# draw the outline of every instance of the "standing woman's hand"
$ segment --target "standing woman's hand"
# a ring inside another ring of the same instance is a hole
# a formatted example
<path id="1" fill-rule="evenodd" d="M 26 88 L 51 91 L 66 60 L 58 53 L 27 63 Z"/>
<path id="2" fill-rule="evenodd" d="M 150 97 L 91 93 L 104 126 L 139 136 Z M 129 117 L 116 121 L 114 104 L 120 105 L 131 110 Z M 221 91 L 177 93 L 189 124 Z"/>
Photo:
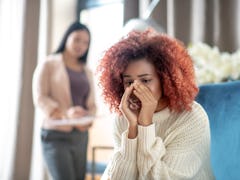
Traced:
<path id="1" fill-rule="evenodd" d="M 135 81 L 133 84 L 134 88 L 133 93 L 141 102 L 141 108 L 138 117 L 138 124 L 143 126 L 147 126 L 151 124 L 152 124 L 152 118 L 154 113 L 156 109 L 158 104 L 158 100 L 154 97 L 150 89 L 139 81 Z"/>
<path id="2" fill-rule="evenodd" d="M 79 106 L 73 106 L 75 107 L 70 107 L 67 111 L 66 113 L 68 118 L 71 119 L 75 119 L 80 118 L 87 115 L 87 113 L 88 115 L 87 110 L 86 111 L 83 107 Z"/>
<path id="3" fill-rule="evenodd" d="M 63 119 L 65 116 L 64 112 L 58 108 L 57 108 L 55 109 L 54 109 L 52 113 L 50 115 L 50 119 L 56 120 L 59 119 Z"/>
<path id="4" fill-rule="evenodd" d="M 88 114 L 87 110 L 80 106 L 73 106 L 75 107 L 70 107 L 67 111 L 67 116 L 70 120 L 72 119 L 76 119 L 81 118 L 87 115 L 88 115 Z M 84 125 L 74 125 L 72 126 L 83 132 L 88 130 L 92 125 L 92 121 L 91 123 Z"/>

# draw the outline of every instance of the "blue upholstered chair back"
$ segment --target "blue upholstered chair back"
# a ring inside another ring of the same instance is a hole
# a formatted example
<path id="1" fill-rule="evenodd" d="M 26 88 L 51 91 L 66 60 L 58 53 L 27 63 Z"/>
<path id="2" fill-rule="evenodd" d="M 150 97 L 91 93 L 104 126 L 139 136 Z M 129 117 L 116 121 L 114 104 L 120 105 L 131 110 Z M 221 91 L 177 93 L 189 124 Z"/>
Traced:
<path id="1" fill-rule="evenodd" d="M 206 111 L 209 117 L 210 122 L 211 136 L 211 161 L 214 174 L 217 180 L 235 180 L 240 179 L 240 81 L 233 81 L 224 83 L 204 85 L 200 86 L 200 91 L 196 100 L 196 101 L 200 103 Z"/>

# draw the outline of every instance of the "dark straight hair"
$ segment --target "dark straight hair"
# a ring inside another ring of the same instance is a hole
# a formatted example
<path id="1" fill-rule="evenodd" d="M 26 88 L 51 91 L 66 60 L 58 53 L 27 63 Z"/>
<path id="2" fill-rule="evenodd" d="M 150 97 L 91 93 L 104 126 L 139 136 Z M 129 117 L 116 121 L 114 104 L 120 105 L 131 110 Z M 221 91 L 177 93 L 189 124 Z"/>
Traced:
<path id="1" fill-rule="evenodd" d="M 90 37 L 90 32 L 88 28 L 88 27 L 83 24 L 82 24 L 79 22 L 75 22 L 73 23 L 72 23 L 66 31 L 63 37 L 59 46 L 55 52 L 56 53 L 62 53 L 65 49 L 66 42 L 69 36 L 72 32 L 80 30 L 87 31 L 89 35 L 89 39 Z M 86 63 L 87 61 L 87 57 L 89 49 L 89 46 L 88 48 L 84 55 L 78 58 L 79 62 Z M 89 44 L 90 46 L 90 41 Z"/>

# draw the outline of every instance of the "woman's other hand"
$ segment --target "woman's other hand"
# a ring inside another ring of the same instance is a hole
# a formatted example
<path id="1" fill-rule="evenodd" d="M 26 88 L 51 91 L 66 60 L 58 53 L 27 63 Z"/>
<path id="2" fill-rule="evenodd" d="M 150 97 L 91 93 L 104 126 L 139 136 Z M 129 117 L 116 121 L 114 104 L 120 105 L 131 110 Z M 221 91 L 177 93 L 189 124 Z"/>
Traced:
<path id="1" fill-rule="evenodd" d="M 80 118 L 87 115 L 88 114 L 87 112 L 83 107 L 79 106 L 76 106 L 69 108 L 66 113 L 67 117 L 70 119 L 75 119 Z"/>
<path id="2" fill-rule="evenodd" d="M 128 121 L 129 127 L 129 132 L 128 137 L 132 139 L 137 137 L 137 118 L 138 114 L 137 109 L 137 104 L 134 104 L 134 102 L 130 100 L 130 95 L 131 95 L 133 90 L 133 86 L 132 85 L 126 88 L 121 100 L 119 108 L 124 116 Z"/>
<path id="3" fill-rule="evenodd" d="M 126 88 L 121 100 L 120 105 L 119 107 L 122 113 L 128 121 L 128 122 L 130 126 L 133 125 L 137 125 L 137 104 L 134 104 L 134 103 L 130 98 L 131 95 L 133 90 L 133 86 L 130 86 Z"/>
<path id="4" fill-rule="evenodd" d="M 141 108 L 138 117 L 138 124 L 143 126 L 147 126 L 151 124 L 152 124 L 152 118 L 154 113 L 157 107 L 158 103 L 158 102 L 154 96 L 149 88 L 139 81 L 135 81 L 133 84 L 134 90 L 133 88 L 133 93 L 141 102 Z"/>

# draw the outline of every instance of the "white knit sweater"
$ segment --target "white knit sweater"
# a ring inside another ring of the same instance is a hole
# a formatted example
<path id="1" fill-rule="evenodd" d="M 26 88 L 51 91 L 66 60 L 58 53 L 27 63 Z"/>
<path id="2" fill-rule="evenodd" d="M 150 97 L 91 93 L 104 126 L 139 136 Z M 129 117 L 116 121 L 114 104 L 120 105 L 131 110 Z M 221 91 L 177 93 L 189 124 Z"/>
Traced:
<path id="1" fill-rule="evenodd" d="M 112 159 L 101 179 L 122 180 L 184 180 L 188 179 L 201 180 L 210 180 L 214 179 L 210 165 L 210 129 L 207 115 L 203 109 L 198 103 L 194 102 L 192 106 L 192 111 L 187 111 L 180 113 L 173 113 L 167 108 L 154 114 L 153 119 L 153 124 L 146 127 L 138 126 L 138 136 L 134 139 L 128 139 L 128 125 L 127 120 L 122 117 L 117 118 L 114 123 L 114 148 L 115 150 Z"/>

